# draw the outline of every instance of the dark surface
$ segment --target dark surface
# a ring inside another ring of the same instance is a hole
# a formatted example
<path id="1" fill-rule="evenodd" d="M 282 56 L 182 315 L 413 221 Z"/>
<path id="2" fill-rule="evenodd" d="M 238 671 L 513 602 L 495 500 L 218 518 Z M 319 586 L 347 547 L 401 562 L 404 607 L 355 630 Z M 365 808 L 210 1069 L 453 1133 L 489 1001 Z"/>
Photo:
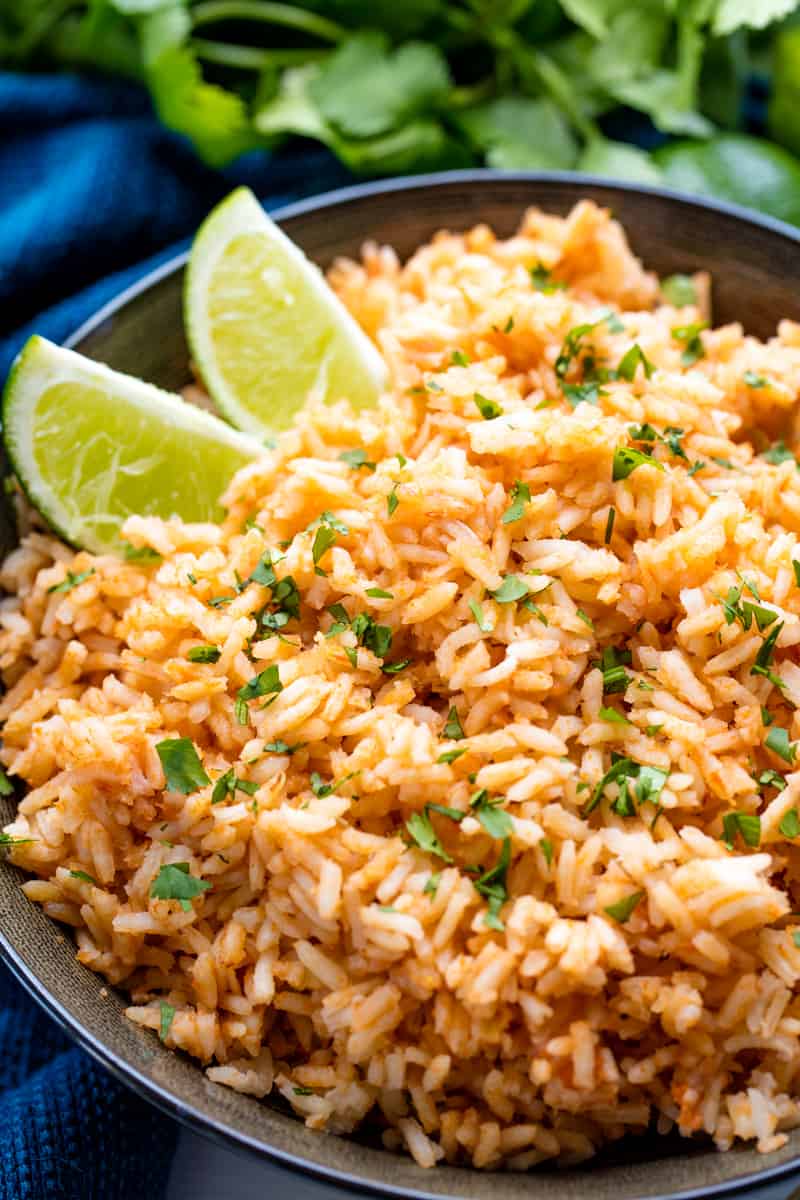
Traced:
<path id="1" fill-rule="evenodd" d="M 586 1167 L 561 1171 L 542 1168 L 525 1176 L 441 1167 L 426 1173 L 407 1160 L 351 1140 L 313 1133 L 278 1110 L 210 1083 L 195 1063 L 162 1047 L 156 1038 L 122 1018 L 123 999 L 111 990 L 102 997 L 103 980 L 75 962 L 72 944 L 38 907 L 29 904 L 18 890 L 20 872 L 0 863 L 0 945 L 9 964 L 48 1010 L 111 1070 L 173 1114 L 211 1135 L 354 1186 L 370 1187 L 387 1194 L 472 1200 L 546 1200 L 557 1195 L 558 1200 L 638 1200 L 715 1194 L 787 1170 L 800 1155 L 800 1131 L 790 1136 L 788 1145 L 768 1158 L 748 1149 L 722 1154 L 695 1142 L 655 1138 L 628 1143 Z M 478 221 L 488 221 L 501 236 L 511 232 L 529 203 L 560 214 L 585 195 L 611 207 L 623 223 L 638 254 L 660 274 L 705 269 L 714 273 L 714 323 L 739 320 L 755 335 L 768 337 L 783 316 L 800 320 L 800 234 L 773 222 L 756 222 L 734 209 L 575 177 L 500 176 L 482 172 L 349 189 L 337 201 L 305 202 L 285 211 L 283 227 L 323 267 L 338 254 L 355 255 L 365 237 L 390 243 L 404 256 L 438 228 L 463 229 Z M 176 388 L 189 379 L 187 351 L 181 330 L 180 259 L 131 290 L 81 330 L 73 342 L 82 352 L 165 387 Z M 13 802 L 0 798 L 0 821 L 11 816 Z"/>

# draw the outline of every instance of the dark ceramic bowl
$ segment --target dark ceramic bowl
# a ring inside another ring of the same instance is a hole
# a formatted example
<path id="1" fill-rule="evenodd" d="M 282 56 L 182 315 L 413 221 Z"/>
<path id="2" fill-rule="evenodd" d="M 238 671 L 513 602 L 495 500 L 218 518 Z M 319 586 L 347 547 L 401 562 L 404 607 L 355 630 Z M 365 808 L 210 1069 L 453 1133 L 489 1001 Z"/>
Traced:
<path id="1" fill-rule="evenodd" d="M 102 1064 L 165 1111 L 218 1140 L 354 1188 L 392 1196 L 478 1200 L 581 1200 L 590 1194 L 598 1200 L 626 1200 L 711 1196 L 786 1173 L 800 1158 L 800 1129 L 778 1153 L 765 1157 L 746 1147 L 722 1155 L 706 1142 L 653 1136 L 619 1143 L 586 1166 L 560 1171 L 545 1166 L 525 1176 L 443 1167 L 428 1172 L 364 1139 L 348 1139 L 311 1132 L 284 1110 L 210 1083 L 193 1060 L 165 1049 L 153 1035 L 123 1018 L 124 997 L 103 986 L 103 979 L 76 963 L 71 939 L 20 892 L 21 872 L 0 862 L 0 948 L 7 963 L 36 999 Z M 800 232 L 729 206 L 710 204 L 648 188 L 611 184 L 591 177 L 519 175 L 468 172 L 356 187 L 292 206 L 277 214 L 285 231 L 324 268 L 339 254 L 356 255 L 364 238 L 392 244 L 405 257 L 440 227 L 459 230 L 486 221 L 501 235 L 511 234 L 528 204 L 561 214 L 585 196 L 612 208 L 625 227 L 635 250 L 659 274 L 708 270 L 714 277 L 714 323 L 738 320 L 757 337 L 768 337 L 783 316 L 800 321 Z M 111 303 L 74 335 L 70 343 L 87 355 L 165 387 L 177 390 L 190 379 L 181 311 L 183 256 L 160 268 Z M 10 818 L 14 801 L 0 798 L 0 822 Z"/>

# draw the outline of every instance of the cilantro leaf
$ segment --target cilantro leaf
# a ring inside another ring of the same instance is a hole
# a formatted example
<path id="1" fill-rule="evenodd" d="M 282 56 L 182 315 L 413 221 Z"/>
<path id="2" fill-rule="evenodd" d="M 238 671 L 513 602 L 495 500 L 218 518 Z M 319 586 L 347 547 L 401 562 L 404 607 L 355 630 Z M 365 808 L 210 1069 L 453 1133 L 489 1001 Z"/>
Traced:
<path id="1" fill-rule="evenodd" d="M 442 736 L 450 740 L 460 740 L 465 738 L 465 734 L 462 726 L 457 708 L 453 705 L 449 710 L 447 720 L 444 726 Z"/>
<path id="2" fill-rule="evenodd" d="M 419 848 L 428 853 L 434 854 L 447 862 L 453 861 L 442 846 L 434 830 L 427 813 L 414 813 L 406 822 L 406 828 L 410 836 Z"/>
<path id="3" fill-rule="evenodd" d="M 786 446 L 783 440 L 779 440 L 762 453 L 760 457 L 767 462 L 773 465 L 778 465 L 785 461 L 796 461 L 794 453 Z"/>
<path id="4" fill-rule="evenodd" d="M 192 662 L 207 663 L 216 663 L 219 659 L 221 655 L 221 650 L 217 647 L 213 645 L 198 645 L 190 648 L 187 654 L 187 659 Z"/>
<path id="5" fill-rule="evenodd" d="M 62 593 L 68 593 L 85 581 L 91 576 L 95 574 L 94 567 L 79 573 L 74 573 L 68 570 L 65 579 L 58 584 L 52 586 L 47 589 L 47 594 Z"/>
<path id="6" fill-rule="evenodd" d="M 746 370 L 742 377 L 745 384 L 752 389 L 757 389 L 765 387 L 769 381 L 765 377 L 750 370 Z M 781 441 L 778 445 L 784 445 Z M 790 452 L 788 456 L 793 457 Z M 773 460 L 777 462 L 782 460 Z M 763 457 L 767 457 L 765 454 Z"/>
<path id="7" fill-rule="evenodd" d="M 14 794 L 14 787 L 12 783 L 9 779 L 4 768 L 0 765 L 0 796 L 10 796 Z"/>
<path id="8" fill-rule="evenodd" d="M 634 380 L 637 368 L 641 364 L 646 378 L 649 380 L 653 374 L 654 366 L 646 356 L 638 343 L 634 343 L 619 362 L 617 369 L 618 376 L 630 382 Z"/>
<path id="9" fill-rule="evenodd" d="M 162 562 L 162 557 L 160 553 L 148 546 L 137 547 L 128 542 L 124 542 L 124 554 L 127 561 L 145 564 L 155 564 Z"/>
<path id="10" fill-rule="evenodd" d="M 793 839 L 800 835 L 800 815 L 796 808 L 792 808 L 784 814 L 779 824 L 779 830 L 782 835 L 789 839 Z"/>
<path id="11" fill-rule="evenodd" d="M 474 600 L 469 600 L 468 606 L 473 617 L 479 629 L 483 633 L 487 633 L 491 632 L 491 626 L 486 623 L 482 606 Z"/>
<path id="12" fill-rule="evenodd" d="M 503 410 L 499 403 L 493 400 L 487 398 L 476 392 L 473 396 L 474 401 L 483 419 L 488 420 L 496 418 L 503 414 Z"/>
<path id="13" fill-rule="evenodd" d="M 740 834 L 745 844 L 750 847 L 758 847 L 761 839 L 761 824 L 759 815 L 735 811 L 724 814 L 723 823 L 723 840 L 728 850 L 733 850 L 737 835 Z"/>
<path id="14" fill-rule="evenodd" d="M 96 886 L 97 882 L 93 876 L 81 870 L 70 870 L 70 875 L 71 877 L 90 884 Z"/>
<path id="15" fill-rule="evenodd" d="M 699 334 L 708 327 L 708 321 L 700 321 L 686 325 L 674 327 L 671 332 L 674 339 L 684 343 L 684 349 L 681 356 L 681 362 L 683 366 L 690 366 L 705 356 L 705 348 Z"/>
<path id="16" fill-rule="evenodd" d="M 777 726 L 773 726 L 769 730 L 764 742 L 765 746 L 789 764 L 794 764 L 797 751 L 797 743 L 791 742 L 787 730 Z"/>
<path id="17" fill-rule="evenodd" d="M 631 725 L 630 720 L 622 713 L 611 707 L 601 707 L 598 714 L 601 719 L 613 724 Z"/>
<path id="18" fill-rule="evenodd" d="M 468 748 L 457 748 L 440 754 L 436 760 L 436 764 L 450 764 L 467 753 Z"/>
<path id="19" fill-rule="evenodd" d="M 539 261 L 530 271 L 531 282 L 534 290 L 542 293 L 549 294 L 566 288 L 566 284 L 562 282 L 553 280 L 551 270 L 547 268 Z"/>
<path id="20" fill-rule="evenodd" d="M 210 782 L 193 742 L 188 738 L 164 739 L 155 746 L 164 771 L 167 789 L 187 795 L 192 793 Z"/>
<path id="21" fill-rule="evenodd" d="M 499 806 L 500 800 L 490 801 L 486 799 L 472 806 L 477 818 L 487 833 L 495 839 L 509 838 L 514 830 L 511 818 L 506 810 Z"/>
<path id="22" fill-rule="evenodd" d="M 521 481 L 515 481 L 510 491 L 511 504 L 502 515 L 501 522 L 507 524 L 513 523 L 521 519 L 524 514 L 526 504 L 530 502 L 531 495 L 529 486 Z"/>
<path id="23" fill-rule="evenodd" d="M 394 599 L 394 594 L 378 587 L 371 588 L 367 588 L 365 593 L 368 597 L 384 599 Z"/>
<path id="24" fill-rule="evenodd" d="M 450 83 L 447 64 L 440 51 L 432 43 L 410 42 L 392 51 L 385 35 L 365 31 L 344 39 L 309 83 L 309 92 L 323 118 L 341 134 L 353 139 L 367 139 L 397 129 L 427 111 L 447 94 Z"/>
<path id="25" fill-rule="evenodd" d="M 169 1034 L 175 1015 L 176 1009 L 163 1000 L 159 1000 L 160 1010 L 159 1037 L 163 1043 Z"/>
<path id="26" fill-rule="evenodd" d="M 593 380 L 588 382 L 579 384 L 567 383 L 562 381 L 560 385 L 563 394 L 573 409 L 583 402 L 596 405 L 600 396 L 607 396 L 607 392 L 601 389 L 598 381 Z"/>
<path id="27" fill-rule="evenodd" d="M 546 838 L 542 838 L 539 843 L 539 845 L 548 867 L 552 864 L 553 854 L 553 849 L 552 842 Z"/>
<path id="28" fill-rule="evenodd" d="M 611 905 L 605 907 L 603 911 L 619 924 L 624 924 L 629 920 L 634 911 L 645 895 L 645 891 L 637 891 Z"/>
<path id="29" fill-rule="evenodd" d="M 505 576 L 499 588 L 489 593 L 498 603 L 507 604 L 515 602 L 528 594 L 531 589 L 528 584 L 515 575 L 510 574 Z"/>
<path id="30" fill-rule="evenodd" d="M 354 448 L 349 450 L 344 451 L 339 454 L 339 460 L 344 462 L 353 469 L 356 470 L 363 468 L 373 473 L 376 468 L 376 463 L 368 459 L 366 452 L 363 448 Z"/>
<path id="31" fill-rule="evenodd" d="M 612 474 L 612 481 L 616 482 L 626 479 L 639 467 L 645 465 L 652 466 L 663 472 L 665 466 L 651 456 L 630 447 L 617 447 L 614 452 Z"/>
<path id="32" fill-rule="evenodd" d="M 237 697 L 245 702 L 262 696 L 280 693 L 283 689 L 279 674 L 279 667 L 273 663 L 263 671 L 253 677 L 237 691 Z"/>
<path id="33" fill-rule="evenodd" d="M 441 879 L 441 872 L 436 872 L 431 874 L 423 889 L 423 894 L 430 895 L 432 899 L 436 896 Z"/>
<path id="34" fill-rule="evenodd" d="M 697 296 L 693 277 L 678 273 L 661 280 L 661 292 L 665 299 L 674 307 L 678 308 L 697 304 Z"/>
<path id="35" fill-rule="evenodd" d="M 212 886 L 211 882 L 192 876 L 189 872 L 189 862 L 181 862 L 162 866 L 151 885 L 150 894 L 151 898 L 179 900 L 182 909 L 186 912 L 191 911 L 191 900 Z"/>
<path id="36" fill-rule="evenodd" d="M 312 559 L 315 566 L 318 566 L 321 559 L 337 540 L 337 531 L 328 525 L 320 525 L 316 530 L 312 546 Z"/>

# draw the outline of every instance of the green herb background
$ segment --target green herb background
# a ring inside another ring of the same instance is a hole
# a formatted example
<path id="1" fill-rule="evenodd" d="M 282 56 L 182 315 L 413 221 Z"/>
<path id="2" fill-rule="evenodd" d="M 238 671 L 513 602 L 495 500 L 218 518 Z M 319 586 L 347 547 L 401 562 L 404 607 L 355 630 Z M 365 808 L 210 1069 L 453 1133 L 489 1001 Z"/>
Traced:
<path id="1" fill-rule="evenodd" d="M 148 87 L 162 122 L 189 138 L 203 161 L 221 167 L 248 150 L 277 148 L 297 135 L 324 143 L 353 173 L 370 176 L 484 165 L 506 169 L 581 170 L 729 198 L 800 225 L 800 63 L 800 16 L 796 0 L 308 0 L 305 4 L 244 0 L 0 0 L 0 63 L 13 69 L 94 68 L 139 79 Z M 769 102 L 753 103 L 753 83 Z"/>

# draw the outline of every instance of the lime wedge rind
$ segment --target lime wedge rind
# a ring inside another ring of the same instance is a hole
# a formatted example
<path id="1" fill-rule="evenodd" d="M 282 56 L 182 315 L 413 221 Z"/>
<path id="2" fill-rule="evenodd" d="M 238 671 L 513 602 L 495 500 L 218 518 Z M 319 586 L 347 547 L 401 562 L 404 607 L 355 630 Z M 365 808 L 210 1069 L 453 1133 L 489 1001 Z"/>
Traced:
<path id="1" fill-rule="evenodd" d="M 10 462 L 28 498 L 54 530 L 70 544 L 101 553 L 121 550 L 119 528 L 129 514 L 177 517 L 188 521 L 219 520 L 225 515 L 219 499 L 234 472 L 264 453 L 259 443 L 178 397 L 33 335 L 13 363 L 2 397 L 3 435 Z"/>
<path id="2" fill-rule="evenodd" d="M 184 300 L 186 330 L 192 354 L 215 406 L 232 425 L 263 438 L 287 428 L 310 395 L 326 400 L 349 399 L 356 409 L 374 404 L 389 380 L 386 365 L 373 343 L 329 287 L 318 267 L 272 222 L 248 188 L 238 188 L 214 209 L 196 235 L 187 269 Z"/>

